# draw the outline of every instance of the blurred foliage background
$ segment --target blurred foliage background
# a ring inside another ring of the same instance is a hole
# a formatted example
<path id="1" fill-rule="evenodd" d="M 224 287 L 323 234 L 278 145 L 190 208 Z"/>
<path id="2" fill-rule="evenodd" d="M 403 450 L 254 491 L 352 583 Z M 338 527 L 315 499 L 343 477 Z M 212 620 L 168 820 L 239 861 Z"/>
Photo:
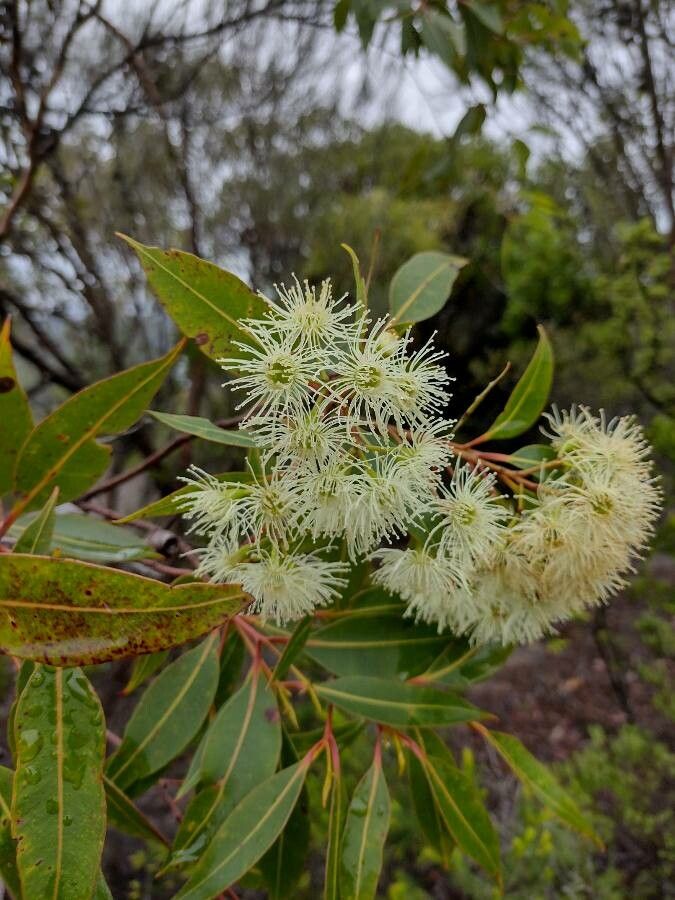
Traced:
<path id="1" fill-rule="evenodd" d="M 505 723 L 542 757 L 558 762 L 564 777 L 595 815 L 608 847 L 601 855 L 544 820 L 489 758 L 475 762 L 493 769 L 494 797 L 508 855 L 507 897 L 672 897 L 675 863 L 668 795 L 673 783 L 672 634 L 675 534 L 670 487 L 675 456 L 675 213 L 673 195 L 673 8 L 661 0 L 547 0 L 543 2 L 320 0 L 183 0 L 134 2 L 5 2 L 0 11 L 0 319 L 12 314 L 14 342 L 34 406 L 43 411 L 96 378 L 168 350 L 174 330 L 147 290 L 139 267 L 114 232 L 125 232 L 146 243 L 184 248 L 232 269 L 265 293 L 293 272 L 313 280 L 333 276 L 339 292 L 351 290 L 351 263 L 339 244 L 347 241 L 371 270 L 374 306 L 384 311 L 387 285 L 397 267 L 416 251 L 439 249 L 469 258 L 442 313 L 419 328 L 449 351 L 458 414 L 509 359 L 515 373 L 500 384 L 484 414 L 490 419 L 532 351 L 538 321 L 546 326 L 556 351 L 555 401 L 604 407 L 610 415 L 637 412 L 655 446 L 669 503 L 655 552 L 626 596 L 587 622 L 572 623 L 555 641 L 516 653 L 500 675 L 482 687 Z M 458 856 L 447 875 L 398 809 L 397 851 L 381 890 L 390 899 L 426 897 L 490 897 L 491 888 Z M 219 418 L 231 411 L 216 368 L 195 352 L 156 404 L 164 410 Z M 103 504 L 130 509 L 175 487 L 175 477 L 199 450 L 185 447 L 121 493 L 105 495 Z M 164 444 L 168 434 L 150 420 L 114 443 L 113 475 Z M 132 856 L 118 866 L 139 870 L 138 896 L 151 896 L 151 861 Z"/>

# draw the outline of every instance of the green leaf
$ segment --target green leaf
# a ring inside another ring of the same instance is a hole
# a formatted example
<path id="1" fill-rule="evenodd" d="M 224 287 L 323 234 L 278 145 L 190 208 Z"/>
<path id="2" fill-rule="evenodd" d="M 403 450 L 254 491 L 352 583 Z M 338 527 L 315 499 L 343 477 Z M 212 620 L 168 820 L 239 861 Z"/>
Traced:
<path id="1" fill-rule="evenodd" d="M 17 458 L 22 445 L 33 427 L 32 415 L 27 398 L 19 383 L 13 363 L 10 339 L 10 320 L 6 319 L 0 331 L 0 422 L 2 422 L 2 434 L 0 438 L 0 497 L 13 489 L 13 475 Z"/>
<path id="2" fill-rule="evenodd" d="M 497 34 L 503 33 L 503 23 L 500 11 L 497 4 L 493 3 L 482 2 L 482 0 L 465 0 L 465 4 L 477 19 L 487 28 Z"/>
<path id="3" fill-rule="evenodd" d="M 31 522 L 27 524 L 16 541 L 13 552 L 31 554 L 47 554 L 51 546 L 56 517 L 54 511 L 60 488 L 55 487 L 43 509 L 33 517 Z M 16 523 L 10 531 L 10 536 L 14 536 L 14 531 L 20 524 Z"/>
<path id="4" fill-rule="evenodd" d="M 274 842 L 285 826 L 301 793 L 308 767 L 308 759 L 304 760 L 269 777 L 252 790 L 235 808 L 222 825 L 195 867 L 188 882 L 176 896 L 176 900 L 210 900 L 239 879 L 255 864 Z"/>
<path id="5" fill-rule="evenodd" d="M 204 642 L 178 658 L 160 674 L 144 693 L 125 729 L 122 744 L 108 762 L 107 776 L 122 789 L 157 772 L 181 753 L 193 738 L 206 718 L 216 690 L 219 670 L 218 655 L 220 635 L 215 630 Z"/>
<path id="6" fill-rule="evenodd" d="M 477 862 L 500 882 L 501 872 L 499 841 L 481 797 L 471 780 L 453 763 L 450 753 L 446 752 L 443 756 L 429 755 L 423 763 L 431 790 L 446 827 L 460 848 Z"/>
<path id="7" fill-rule="evenodd" d="M 16 760 L 16 739 L 14 723 L 15 723 L 16 711 L 21 694 L 35 668 L 36 664 L 28 660 L 23 660 L 20 664 L 15 683 L 15 697 L 10 709 L 7 726 L 7 740 L 14 760 Z"/>
<path id="8" fill-rule="evenodd" d="M 19 548 L 18 542 L 14 552 L 38 552 L 93 562 L 117 563 L 150 558 L 161 558 L 136 532 L 88 515 L 74 513 L 56 514 L 54 521 L 52 539 L 39 551 L 26 551 Z M 35 513 L 26 513 L 9 530 L 10 536 L 19 536 L 19 541 L 31 529 L 37 520 Z"/>
<path id="9" fill-rule="evenodd" d="M 349 256 L 352 263 L 355 285 L 355 295 L 357 304 L 365 309 L 368 306 L 365 280 L 361 274 L 360 263 L 358 257 L 353 249 L 345 243 L 342 243 L 341 246 Z"/>
<path id="10" fill-rule="evenodd" d="M 316 685 L 316 691 L 326 702 L 331 703 L 350 713 L 396 727 L 429 727 L 478 720 L 485 714 L 456 696 L 432 688 L 409 684 L 392 679 L 361 676 L 345 676 L 323 684 Z"/>
<path id="11" fill-rule="evenodd" d="M 384 613 L 375 605 L 369 611 L 359 610 L 359 616 L 344 616 L 313 632 L 306 645 L 306 653 L 331 672 L 338 675 L 356 675 L 393 676 L 400 673 L 405 677 L 411 677 L 424 671 L 437 657 L 448 643 L 448 636 L 439 635 L 435 628 L 424 625 L 417 625 L 409 619 L 403 619 L 400 609 Z"/>
<path id="12" fill-rule="evenodd" d="M 220 427 L 203 417 L 170 414 L 149 410 L 150 415 L 164 424 L 178 431 L 195 436 L 211 442 L 232 446 L 248 448 L 256 446 L 256 444 L 251 436 L 241 429 L 225 429 Z"/>
<path id="13" fill-rule="evenodd" d="M 457 689 L 466 687 L 493 674 L 507 659 L 513 648 L 508 646 L 486 644 L 472 647 L 463 639 L 459 639 L 456 644 L 450 646 L 440 655 L 423 675 L 424 678 L 439 684 L 447 685 Z"/>
<path id="14" fill-rule="evenodd" d="M 210 724 L 200 752 L 198 777 L 192 777 L 192 784 L 182 788 L 179 796 L 195 783 L 202 781 L 209 786 L 194 797 L 187 809 L 173 846 L 174 864 L 181 864 L 193 861 L 234 808 L 261 780 L 274 773 L 278 763 L 281 745 L 281 726 L 276 700 L 272 690 L 257 670 L 253 670 L 247 682 L 224 705 Z"/>
<path id="15" fill-rule="evenodd" d="M 22 895 L 16 858 L 17 850 L 16 842 L 12 836 L 12 823 L 11 810 L 14 774 L 12 770 L 0 765 L 0 883 L 4 882 L 15 900 L 20 900 Z"/>
<path id="16" fill-rule="evenodd" d="M 382 768 L 381 759 L 378 752 L 370 768 L 358 784 L 352 797 L 347 814 L 342 842 L 339 885 L 340 900 L 371 900 L 375 897 L 383 860 L 383 851 L 390 820 L 390 798 Z"/>
<path id="17" fill-rule="evenodd" d="M 0 555 L 0 651 L 24 659 L 34 659 L 56 665 L 94 664 L 128 656 L 163 650 L 196 638 L 222 624 L 245 605 L 249 598 L 238 586 L 191 583 L 170 587 L 158 581 L 88 563 L 16 554 Z"/>
<path id="18" fill-rule="evenodd" d="M 92 900 L 114 900 L 113 896 L 102 873 L 100 871 L 97 881 Z"/>
<path id="19" fill-rule="evenodd" d="M 17 745 L 17 767 L 15 776 L 12 813 L 18 845 L 17 861 L 25 898 L 49 897 L 55 900 L 91 900 L 98 877 L 106 823 L 106 809 L 103 782 L 103 767 L 105 748 L 105 724 L 99 699 L 81 670 L 52 669 L 40 666 L 34 670 L 19 700 L 16 717 Z"/>
<path id="20" fill-rule="evenodd" d="M 429 8 L 426 9 L 422 18 L 421 38 L 424 44 L 430 52 L 438 56 L 450 69 L 454 69 L 460 62 L 466 51 L 466 38 L 463 26 L 454 21 L 449 14 Z"/>
<path id="21" fill-rule="evenodd" d="M 468 263 L 465 259 L 435 251 L 428 251 L 416 254 L 397 270 L 390 285 L 389 300 L 391 324 L 412 323 L 421 321 L 435 315 L 445 304 L 461 267 Z"/>
<path id="22" fill-rule="evenodd" d="M 429 784 L 424 768 L 415 754 L 411 753 L 408 757 L 408 769 L 411 800 L 423 834 L 428 843 L 442 859 L 444 867 L 448 869 L 450 865 L 450 857 L 453 847 L 453 843 L 448 832 Z"/>
<path id="23" fill-rule="evenodd" d="M 258 866 L 268 889 L 269 900 L 287 900 L 304 871 L 309 846 L 310 830 L 309 800 L 304 786 L 298 800 L 283 830 L 275 842 L 260 860 Z M 298 761 L 296 752 L 287 735 L 284 735 L 282 751 L 282 764 L 284 768 L 293 765 Z"/>
<path id="24" fill-rule="evenodd" d="M 591 825 L 581 812 L 572 798 L 560 785 L 549 769 L 532 755 L 515 736 L 480 727 L 480 732 L 497 750 L 515 774 L 545 805 L 553 813 L 569 826 L 602 846 L 602 842 L 594 832 Z"/>
<path id="25" fill-rule="evenodd" d="M 453 140 L 457 141 L 462 137 L 466 135 L 475 135 L 481 130 L 486 118 L 486 109 L 484 104 L 479 104 L 470 107 L 460 120 L 453 135 Z"/>
<path id="26" fill-rule="evenodd" d="M 165 250 L 144 245 L 125 235 L 119 235 L 137 254 L 155 294 L 184 335 L 193 338 L 203 353 L 215 360 L 230 354 L 241 355 L 241 350 L 233 345 L 233 341 L 252 343 L 252 337 L 240 327 L 239 321 L 246 318 L 260 319 L 268 309 L 267 303 L 235 275 L 191 254 L 177 250 Z"/>
<path id="27" fill-rule="evenodd" d="M 312 628 L 313 620 L 313 616 L 306 616 L 298 622 L 293 632 L 275 666 L 272 676 L 273 680 L 283 680 L 299 655 L 302 653 Z"/>
<path id="28" fill-rule="evenodd" d="M 548 400 L 553 376 L 553 350 L 542 325 L 538 326 L 539 340 L 537 347 L 523 375 L 514 388 L 502 412 L 483 436 L 483 440 L 510 439 L 528 430 L 538 419 Z"/>
<path id="29" fill-rule="evenodd" d="M 163 846 L 168 846 L 168 841 L 150 820 L 146 818 L 127 795 L 112 781 L 104 775 L 104 782 L 107 801 L 107 808 L 110 824 L 126 834 Z"/>
<path id="30" fill-rule="evenodd" d="M 129 677 L 127 683 L 122 691 L 122 695 L 127 696 L 134 692 L 137 688 L 155 674 L 160 667 L 166 662 L 169 654 L 169 650 L 165 650 L 147 654 L 137 657 L 133 660 Z"/>
<path id="31" fill-rule="evenodd" d="M 16 487 L 25 494 L 21 502 L 22 508 L 43 504 L 56 484 L 61 488 L 60 501 L 65 502 L 75 498 L 94 483 L 107 467 L 110 459 L 111 447 L 97 442 L 96 437 L 125 431 L 136 422 L 160 387 L 184 346 L 182 341 L 164 357 L 134 367 L 91 385 L 71 397 L 35 427 L 23 445 L 17 462 Z"/>
<path id="32" fill-rule="evenodd" d="M 341 841 L 346 817 L 347 807 L 346 795 L 342 778 L 341 770 L 333 771 L 333 782 L 331 790 L 326 856 L 324 890 L 323 900 L 339 900 L 339 888 Z"/>
<path id="33" fill-rule="evenodd" d="M 533 467 L 542 462 L 547 462 L 556 458 L 556 452 L 550 445 L 540 444 L 531 444 L 523 447 L 509 456 L 509 462 L 514 466 L 521 469 L 525 469 Z"/>
<path id="34" fill-rule="evenodd" d="M 177 503 L 183 496 L 193 490 L 192 486 L 186 485 L 181 488 L 139 509 L 128 515 L 116 520 L 116 525 L 122 525 L 141 518 L 148 518 L 160 516 L 174 516 L 180 513 Z M 223 483 L 248 483 L 253 479 L 249 472 L 229 472 L 215 476 Z"/>

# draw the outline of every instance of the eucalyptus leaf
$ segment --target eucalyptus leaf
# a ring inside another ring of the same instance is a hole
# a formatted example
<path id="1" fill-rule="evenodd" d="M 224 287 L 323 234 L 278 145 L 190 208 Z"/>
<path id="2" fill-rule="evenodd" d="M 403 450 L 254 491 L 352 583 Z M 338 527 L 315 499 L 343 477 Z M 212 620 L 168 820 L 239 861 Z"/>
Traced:
<path id="1" fill-rule="evenodd" d="M 14 552 L 30 554 L 47 554 L 51 547 L 56 518 L 54 509 L 58 498 L 59 488 L 55 487 L 43 509 L 37 514 L 21 533 L 14 546 Z M 10 531 L 10 536 L 14 536 L 13 531 L 21 525 L 18 521 Z"/>
<path id="2" fill-rule="evenodd" d="M 0 422 L 2 422 L 2 432 L 0 438 L 0 497 L 12 490 L 14 485 L 13 474 L 20 449 L 33 427 L 33 420 L 27 397 L 20 384 L 13 362 L 10 338 L 10 321 L 8 317 L 0 330 Z"/>
<path id="3" fill-rule="evenodd" d="M 252 343 L 251 335 L 242 329 L 240 321 L 246 318 L 261 318 L 268 309 L 268 304 L 235 275 L 189 253 L 173 249 L 167 250 L 144 245 L 125 235 L 119 235 L 138 255 L 150 285 L 157 297 L 184 335 L 194 339 L 201 351 L 214 360 L 231 354 L 241 355 L 240 349 L 234 346 L 233 341 Z"/>
<path id="4" fill-rule="evenodd" d="M 390 813 L 390 799 L 380 757 L 377 753 L 375 760 L 354 791 L 347 813 L 342 843 L 339 885 L 340 900 L 371 900 L 375 897 L 383 860 L 383 849 L 389 827 Z"/>
<path id="5" fill-rule="evenodd" d="M 32 659 L 62 666 L 98 663 L 127 656 L 163 650 L 195 638 L 222 624 L 249 602 L 249 598 L 238 586 L 191 583 L 172 587 L 155 580 L 83 562 L 16 554 L 2 554 L 0 558 L 0 651 L 24 659 Z"/>
<path id="6" fill-rule="evenodd" d="M 16 858 L 17 852 L 16 842 L 12 835 L 12 821 L 11 810 L 14 774 L 12 770 L 0 765 L 0 882 L 4 882 L 15 900 L 21 900 L 22 895 Z"/>
<path id="7" fill-rule="evenodd" d="M 481 727 L 480 732 L 501 755 L 519 780 L 535 794 L 541 802 L 566 824 L 602 847 L 602 843 L 572 797 L 562 788 L 550 769 L 536 759 L 515 736 Z"/>
<path id="8" fill-rule="evenodd" d="M 24 897 L 29 898 L 49 897 L 55 900 L 90 900 L 97 882 L 106 824 L 106 809 L 103 782 L 103 767 L 105 748 L 105 724 L 99 698 L 80 669 L 55 669 L 39 666 L 33 672 L 19 699 L 16 716 L 17 746 L 17 764 L 14 786 L 12 813 L 18 845 L 17 860 Z"/>
<path id="9" fill-rule="evenodd" d="M 421 321 L 435 315 L 445 305 L 460 269 L 467 263 L 465 259 L 436 251 L 427 251 L 416 254 L 398 269 L 391 282 L 389 293 L 389 304 L 392 324 L 412 323 Z"/>
<path id="10" fill-rule="evenodd" d="M 315 686 L 320 698 L 350 713 L 396 727 L 430 727 L 477 720 L 485 714 L 456 696 L 430 687 L 408 684 L 398 680 L 363 676 L 346 676 Z"/>
<path id="11" fill-rule="evenodd" d="M 193 798 L 187 809 L 173 845 L 174 863 L 181 864 L 193 861 L 234 808 L 261 780 L 274 773 L 278 763 L 281 746 L 281 725 L 274 693 L 258 670 L 254 670 L 247 681 L 224 705 L 210 724 L 200 746 L 197 771 L 191 770 L 179 796 L 200 782 L 207 786 Z"/>
<path id="12" fill-rule="evenodd" d="M 206 640 L 168 665 L 144 693 L 125 729 L 122 744 L 110 759 L 107 768 L 107 777 L 122 789 L 157 772 L 181 753 L 194 737 L 208 714 L 217 687 L 219 634 L 214 631 Z"/>
<path id="13" fill-rule="evenodd" d="M 150 415 L 162 423 L 178 431 L 198 437 L 211 442 L 232 446 L 248 448 L 256 446 L 256 444 L 251 436 L 241 429 L 227 429 L 219 427 L 208 419 L 202 417 L 164 413 L 149 410 Z"/>
<path id="14" fill-rule="evenodd" d="M 24 550 L 24 538 L 33 528 L 39 517 L 32 513 L 26 513 L 9 529 L 10 536 L 19 536 L 15 552 L 34 552 L 49 553 L 61 557 L 79 559 L 92 562 L 116 563 L 151 558 L 162 558 L 135 531 L 112 524 L 90 515 L 71 513 L 61 513 L 54 516 L 51 540 L 47 541 L 43 540 L 41 550 Z"/>
<path id="15" fill-rule="evenodd" d="M 502 412 L 482 437 L 483 440 L 501 440 L 514 438 L 528 430 L 539 418 L 547 402 L 552 384 L 554 363 L 552 347 L 542 326 L 538 326 L 539 338 L 537 347 L 524 373 L 513 390 Z"/>
<path id="16" fill-rule="evenodd" d="M 119 433 L 129 428 L 140 418 L 183 349 L 182 342 L 163 357 L 134 367 L 91 385 L 71 397 L 37 425 L 23 445 L 16 466 L 16 488 L 23 493 L 22 508 L 38 506 L 46 501 L 55 485 L 59 486 L 61 502 L 74 499 L 94 483 L 107 467 L 110 461 L 111 445 L 98 443 L 95 439 L 100 436 Z"/>
<path id="17" fill-rule="evenodd" d="M 244 875 L 265 853 L 283 830 L 299 798 L 306 776 L 308 763 L 306 759 L 275 774 L 263 781 L 243 798 L 224 822 L 195 866 L 187 883 L 176 895 L 176 900 L 210 900 Z"/>

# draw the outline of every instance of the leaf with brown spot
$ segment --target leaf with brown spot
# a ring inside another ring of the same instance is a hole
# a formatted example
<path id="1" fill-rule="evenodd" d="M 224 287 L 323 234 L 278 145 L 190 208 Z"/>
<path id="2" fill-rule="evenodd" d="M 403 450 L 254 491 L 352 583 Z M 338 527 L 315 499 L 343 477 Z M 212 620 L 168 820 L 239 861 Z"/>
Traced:
<path id="1" fill-rule="evenodd" d="M 10 342 L 10 321 L 8 318 L 0 331 L 0 420 L 2 427 L 0 434 L 0 497 L 13 489 L 13 474 L 17 456 L 22 445 L 33 426 L 33 420 L 27 398 L 18 382 L 12 359 L 12 350 Z"/>
<path id="2" fill-rule="evenodd" d="M 0 651 L 19 658 L 36 660 L 60 666 L 86 665 L 166 649 L 200 636 L 221 624 L 248 604 L 251 599 L 237 585 L 183 584 L 172 587 L 152 579 L 83 562 L 18 554 L 0 555 Z"/>
<path id="3" fill-rule="evenodd" d="M 261 318 L 268 308 L 267 303 L 235 275 L 189 253 L 146 246 L 123 234 L 118 234 L 138 255 L 151 287 L 159 300 L 184 334 L 194 339 L 202 352 L 213 360 L 233 354 L 241 355 L 240 349 L 232 345 L 234 340 L 252 344 L 252 337 L 238 324 L 245 318 Z"/>

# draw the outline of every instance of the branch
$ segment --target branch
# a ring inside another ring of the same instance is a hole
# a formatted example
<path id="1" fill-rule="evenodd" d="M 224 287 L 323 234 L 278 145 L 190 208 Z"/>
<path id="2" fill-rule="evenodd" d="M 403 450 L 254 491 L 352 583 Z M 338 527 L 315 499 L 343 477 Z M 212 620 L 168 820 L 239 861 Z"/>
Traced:
<path id="1" fill-rule="evenodd" d="M 195 435 L 180 435 L 163 447 L 151 454 L 134 467 L 96 486 L 81 496 L 78 501 L 86 501 L 94 497 L 107 492 L 118 486 L 131 480 L 154 466 L 176 450 L 195 439 Z M 216 424 L 223 429 L 232 428 L 240 424 L 242 415 L 217 421 Z"/>

